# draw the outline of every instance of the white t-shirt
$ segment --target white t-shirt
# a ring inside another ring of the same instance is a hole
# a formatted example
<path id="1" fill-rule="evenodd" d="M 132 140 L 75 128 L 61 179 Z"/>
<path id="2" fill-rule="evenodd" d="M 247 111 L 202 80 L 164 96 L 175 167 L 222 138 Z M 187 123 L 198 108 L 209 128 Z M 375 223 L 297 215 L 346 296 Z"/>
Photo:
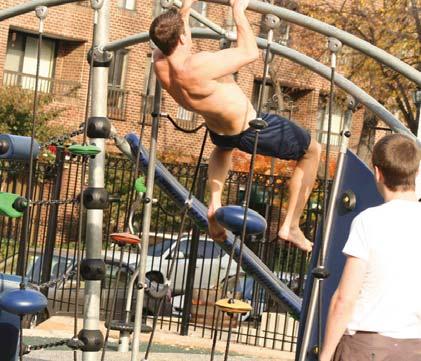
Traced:
<path id="1" fill-rule="evenodd" d="M 354 219 L 348 240 L 343 250 L 345 254 L 365 260 L 368 264 L 361 291 L 358 297 L 351 321 L 348 325 L 347 333 L 352 335 L 356 331 L 366 331 L 377 332 L 385 336 L 396 338 L 421 338 L 421 203 L 403 200 L 393 200 L 379 206 L 368 209 L 362 212 Z"/>

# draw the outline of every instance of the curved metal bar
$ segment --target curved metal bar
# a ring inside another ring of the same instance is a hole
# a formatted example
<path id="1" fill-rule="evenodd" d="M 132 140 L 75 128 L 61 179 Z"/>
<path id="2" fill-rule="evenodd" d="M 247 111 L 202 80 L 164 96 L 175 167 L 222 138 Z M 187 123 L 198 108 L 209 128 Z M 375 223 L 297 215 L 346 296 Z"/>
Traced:
<path id="1" fill-rule="evenodd" d="M 37 7 L 42 6 L 51 7 L 71 3 L 78 1 L 79 0 L 36 0 L 21 4 L 13 7 L 0 10 L 0 21 L 6 20 L 6 19 L 27 13 L 36 9 Z"/>
<path id="2" fill-rule="evenodd" d="M 352 82 L 338 73 L 335 77 L 335 84 L 340 88 L 355 98 L 359 102 L 381 119 L 394 131 L 411 137 L 421 148 L 421 142 L 398 120 L 383 106 L 367 93 Z M 271 47 L 271 52 L 286 58 L 311 70 L 326 79 L 330 81 L 331 73 L 331 69 L 327 66 L 306 55 L 295 50 L 272 42 Z M 144 42 L 149 40 L 149 34 L 146 32 L 138 34 L 109 43 L 104 46 L 104 50 L 116 50 L 127 46 L 136 44 L 138 42 Z M 213 39 L 220 40 L 222 36 L 210 30 L 199 28 L 194 28 L 192 31 L 192 37 L 200 39 Z M 264 50 L 267 46 L 267 39 L 257 38 L 257 45 Z"/>
<path id="3" fill-rule="evenodd" d="M 273 14 L 284 20 L 325 35 L 329 37 L 337 38 L 345 44 L 353 48 L 398 72 L 414 82 L 421 87 L 421 73 L 409 65 L 381 49 L 376 47 L 368 42 L 357 37 L 347 32 L 325 23 L 319 20 L 303 15 L 288 9 L 260 1 L 254 0 L 250 0 L 248 9 L 263 14 Z M 229 6 L 229 0 L 204 0 L 206 2 Z"/>
<path id="4" fill-rule="evenodd" d="M 150 40 L 148 32 L 143 32 L 141 33 L 135 34 L 119 40 L 113 41 L 104 45 L 102 48 L 103 51 L 114 51 L 120 49 L 140 43 L 146 42 Z"/>

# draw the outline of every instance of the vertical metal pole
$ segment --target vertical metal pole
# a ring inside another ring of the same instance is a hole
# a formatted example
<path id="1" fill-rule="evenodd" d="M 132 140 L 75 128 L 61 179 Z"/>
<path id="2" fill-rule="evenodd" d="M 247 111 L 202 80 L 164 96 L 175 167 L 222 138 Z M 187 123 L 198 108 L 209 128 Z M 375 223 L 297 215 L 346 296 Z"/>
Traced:
<path id="1" fill-rule="evenodd" d="M 413 95 L 416 108 L 416 122 L 418 126 L 417 133 L 417 137 L 421 142 L 421 88 L 418 88 L 414 93 Z M 416 179 L 416 194 L 420 202 L 421 200 L 421 164 L 420 162 L 419 172 Z"/>
<path id="2" fill-rule="evenodd" d="M 182 313 L 181 329 L 180 334 L 187 337 L 189 327 L 191 307 L 192 305 L 192 298 L 194 283 L 195 276 L 196 272 L 197 258 L 200 235 L 200 230 L 198 226 L 195 226 L 193 230 L 190 250 L 189 263 L 188 267 L 185 291 L 183 312 Z M 199 171 L 199 180 L 196 184 L 197 188 L 196 197 L 199 201 L 203 201 L 205 193 L 206 185 L 207 168 L 202 164 Z"/>
<path id="3" fill-rule="evenodd" d="M 417 135 L 418 139 L 421 139 L 421 88 L 420 88 L 416 90 L 413 95 L 416 108 L 416 122 L 418 126 L 417 131 Z"/>
<path id="4" fill-rule="evenodd" d="M 89 259 L 98 259 L 102 258 L 103 222 L 103 210 L 87 210 L 86 231 L 86 257 Z M 94 66 L 92 70 L 92 86 L 91 109 L 91 116 L 107 117 L 108 67 L 104 66 Z M 85 283 L 83 328 L 86 330 L 99 330 L 100 303 L 101 291 L 101 281 L 96 280 L 92 281 L 88 280 Z M 104 188 L 105 150 L 105 139 L 90 139 L 90 144 L 94 144 L 101 149 L 101 153 L 89 161 L 89 172 L 88 183 L 89 187 Z M 94 35 L 93 46 L 95 48 L 105 44 L 109 41 L 109 0 L 104 0 L 102 7 L 98 10 L 97 23 Z M 82 361 L 93 361 L 98 359 L 98 352 L 83 352 Z"/>
<path id="5" fill-rule="evenodd" d="M 57 221 L 59 205 L 57 204 L 51 204 L 48 219 L 48 227 L 47 232 L 45 249 L 44 256 L 42 264 L 41 283 L 44 283 L 50 280 L 51 269 L 52 265 L 53 255 L 56 237 L 57 229 Z M 63 148 L 57 146 L 56 160 L 55 158 L 56 177 L 52 194 L 52 199 L 56 200 L 60 199 L 60 194 L 62 179 L 64 160 L 64 152 Z M 47 296 L 48 292 L 48 288 L 41 291 Z"/>
<path id="6" fill-rule="evenodd" d="M 348 100 L 348 109 L 345 115 L 345 120 L 342 132 L 341 143 L 334 180 L 333 183 L 329 200 L 329 203 L 324 224 L 325 228 L 323 235 L 323 240 L 325 247 L 319 252 L 323 252 L 320 256 L 325 261 L 326 257 L 326 253 L 331 234 L 332 222 L 336 206 L 339 189 L 342 179 L 344 168 L 344 162 L 349 143 L 350 132 L 352 121 L 352 116 L 356 106 L 356 100 L 350 97 Z M 307 358 L 307 354 L 313 325 L 316 314 L 317 304 L 319 292 L 321 292 L 321 280 L 314 278 L 307 314 L 304 327 L 305 327 L 301 344 L 296 356 L 298 361 L 305 361 Z M 318 346 L 319 350 L 322 346 L 320 343 Z"/>
<path id="7" fill-rule="evenodd" d="M 156 80 L 155 88 L 154 103 L 152 117 L 153 117 L 152 124 L 148 169 L 147 174 L 145 202 L 143 213 L 142 236 L 141 240 L 142 250 L 140 260 L 140 268 L 136 298 L 135 318 L 132 345 L 131 361 L 137 361 L 139 351 L 140 335 L 142 318 L 144 291 L 146 264 L 149 240 L 149 236 L 152 208 L 153 191 L 155 174 L 157 144 L 158 132 L 159 118 L 161 103 L 161 84 Z"/>

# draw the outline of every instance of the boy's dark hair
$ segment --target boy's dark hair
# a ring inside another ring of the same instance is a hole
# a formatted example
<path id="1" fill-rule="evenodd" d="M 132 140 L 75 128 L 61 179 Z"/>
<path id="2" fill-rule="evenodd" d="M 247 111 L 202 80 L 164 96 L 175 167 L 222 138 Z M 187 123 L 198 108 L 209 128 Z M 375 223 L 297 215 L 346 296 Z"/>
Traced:
<path id="1" fill-rule="evenodd" d="M 419 148 L 413 140 L 406 136 L 399 134 L 393 134 L 384 137 L 377 142 L 374 147 L 372 157 L 373 166 L 377 166 L 381 171 L 384 177 L 384 184 L 392 191 L 408 191 L 415 190 L 415 180 L 420 164 L 421 154 Z"/>
<path id="2" fill-rule="evenodd" d="M 179 38 L 185 32 L 183 19 L 179 13 L 176 8 L 172 8 L 155 18 L 151 24 L 149 31 L 150 37 L 157 47 L 167 56 L 171 55 L 174 51 L 177 46 Z"/>

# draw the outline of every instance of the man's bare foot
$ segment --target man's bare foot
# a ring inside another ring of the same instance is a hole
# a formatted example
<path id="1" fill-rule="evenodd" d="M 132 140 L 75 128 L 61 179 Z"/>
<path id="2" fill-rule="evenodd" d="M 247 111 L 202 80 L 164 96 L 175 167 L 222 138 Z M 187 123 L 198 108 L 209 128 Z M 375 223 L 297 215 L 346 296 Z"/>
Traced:
<path id="1" fill-rule="evenodd" d="M 214 208 L 210 206 L 208 212 L 208 232 L 210 236 L 213 240 L 217 242 L 224 242 L 227 236 L 225 228 L 220 225 L 217 221 L 215 217 L 215 212 L 217 208 Z"/>
<path id="2" fill-rule="evenodd" d="M 302 231 L 298 228 L 291 228 L 281 227 L 281 228 L 278 233 L 278 236 L 281 240 L 289 242 L 293 244 L 300 249 L 301 249 L 307 252 L 311 252 L 312 251 L 313 243 L 307 239 Z"/>

